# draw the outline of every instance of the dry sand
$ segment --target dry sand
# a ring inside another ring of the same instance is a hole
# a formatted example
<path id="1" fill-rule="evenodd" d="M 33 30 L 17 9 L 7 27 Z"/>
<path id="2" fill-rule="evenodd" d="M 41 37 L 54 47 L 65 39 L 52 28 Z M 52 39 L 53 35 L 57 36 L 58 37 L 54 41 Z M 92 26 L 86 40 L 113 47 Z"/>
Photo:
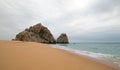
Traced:
<path id="1" fill-rule="evenodd" d="M 117 70 L 115 69 L 114 69 L 105 65 L 99 63 L 95 61 L 85 58 L 81 56 L 79 56 L 75 54 L 70 53 L 66 51 L 53 48 L 52 48 L 45 44 L 36 43 L 32 42 L 27 42 L 11 41 L 0 41 L 0 70 Z"/>

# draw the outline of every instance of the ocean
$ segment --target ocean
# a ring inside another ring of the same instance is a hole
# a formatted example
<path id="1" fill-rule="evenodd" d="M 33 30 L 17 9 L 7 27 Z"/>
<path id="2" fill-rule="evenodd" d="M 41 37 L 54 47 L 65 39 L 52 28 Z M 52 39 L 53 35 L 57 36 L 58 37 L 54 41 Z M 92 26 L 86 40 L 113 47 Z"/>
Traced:
<path id="1" fill-rule="evenodd" d="M 83 55 L 88 57 L 93 58 L 100 61 L 101 62 L 108 65 L 115 67 L 120 69 L 120 43 L 71 43 L 69 44 L 58 44 L 52 45 L 52 47 L 61 49 L 71 52 L 75 53 L 79 55 Z"/>

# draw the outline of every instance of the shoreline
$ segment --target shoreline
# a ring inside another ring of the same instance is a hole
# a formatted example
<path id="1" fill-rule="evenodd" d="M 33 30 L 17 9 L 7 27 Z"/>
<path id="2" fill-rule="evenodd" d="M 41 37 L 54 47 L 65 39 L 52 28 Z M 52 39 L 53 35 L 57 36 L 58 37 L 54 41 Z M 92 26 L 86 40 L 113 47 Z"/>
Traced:
<path id="1" fill-rule="evenodd" d="M 32 42 L 28 42 L 12 41 L 0 41 L 0 56 L 1 54 L 0 59 L 1 57 L 0 62 L 1 62 L 0 65 L 1 65 L 0 68 L 2 70 L 17 70 L 21 68 L 23 70 L 41 70 L 39 69 L 44 70 L 64 70 L 62 69 L 69 70 L 89 70 L 87 69 L 92 70 L 118 70 L 113 68 L 98 62 L 88 58 L 89 57 L 80 56 L 74 53 L 69 52 L 65 50 L 61 50 L 57 48 L 53 48 L 46 44 L 36 43 Z"/>
<path id="2" fill-rule="evenodd" d="M 71 50 L 70 48 L 68 49 L 69 48 L 65 49 L 67 47 L 61 48 L 59 48 L 63 46 L 60 46 L 56 45 L 58 46 L 54 45 L 51 46 L 50 44 L 51 47 L 59 50 L 65 51 L 69 53 L 77 55 L 81 57 L 85 57 L 83 58 L 87 59 L 98 62 L 99 63 L 103 64 L 116 69 L 120 70 L 120 68 L 117 63 L 116 65 L 113 61 L 102 58 L 102 59 L 97 57 L 97 58 L 89 56 L 88 57 L 88 53 L 87 56 L 84 52 L 84 54 L 82 53 L 78 53 L 73 50 L 74 49 Z M 55 46 L 55 47 L 54 48 L 54 46 Z M 77 51 L 78 51 L 78 50 L 77 49 Z M 106 60 L 107 60 L 107 61 L 106 62 Z"/>

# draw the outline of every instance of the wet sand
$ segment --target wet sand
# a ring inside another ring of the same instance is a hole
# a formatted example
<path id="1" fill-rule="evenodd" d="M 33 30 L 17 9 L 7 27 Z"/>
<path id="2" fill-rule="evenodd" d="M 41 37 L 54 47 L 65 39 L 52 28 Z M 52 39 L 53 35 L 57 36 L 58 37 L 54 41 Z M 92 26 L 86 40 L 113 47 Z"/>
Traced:
<path id="1" fill-rule="evenodd" d="M 77 54 L 70 53 L 66 51 L 53 48 L 49 47 L 49 45 L 45 44 L 30 42 L 11 41 L 0 41 L 0 70 L 118 70 L 116 69 L 115 69 L 106 65 L 100 63 L 93 60 L 88 59 L 84 57 L 76 55 Z"/>

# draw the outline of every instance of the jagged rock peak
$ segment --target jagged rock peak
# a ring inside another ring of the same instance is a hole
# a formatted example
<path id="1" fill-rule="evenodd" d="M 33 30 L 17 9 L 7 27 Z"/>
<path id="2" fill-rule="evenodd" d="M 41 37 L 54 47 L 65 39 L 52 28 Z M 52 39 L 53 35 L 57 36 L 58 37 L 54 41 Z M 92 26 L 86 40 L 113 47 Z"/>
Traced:
<path id="1" fill-rule="evenodd" d="M 36 42 L 45 43 L 56 43 L 54 38 L 49 29 L 41 24 L 42 23 L 39 23 L 33 26 L 29 26 L 31 27 L 27 28 L 23 31 L 17 34 L 15 39 L 13 40 L 26 41 Z"/>
<path id="2" fill-rule="evenodd" d="M 57 43 L 65 43 L 63 44 L 68 43 L 69 43 L 68 38 L 68 36 L 64 33 L 62 33 L 57 39 Z"/>

